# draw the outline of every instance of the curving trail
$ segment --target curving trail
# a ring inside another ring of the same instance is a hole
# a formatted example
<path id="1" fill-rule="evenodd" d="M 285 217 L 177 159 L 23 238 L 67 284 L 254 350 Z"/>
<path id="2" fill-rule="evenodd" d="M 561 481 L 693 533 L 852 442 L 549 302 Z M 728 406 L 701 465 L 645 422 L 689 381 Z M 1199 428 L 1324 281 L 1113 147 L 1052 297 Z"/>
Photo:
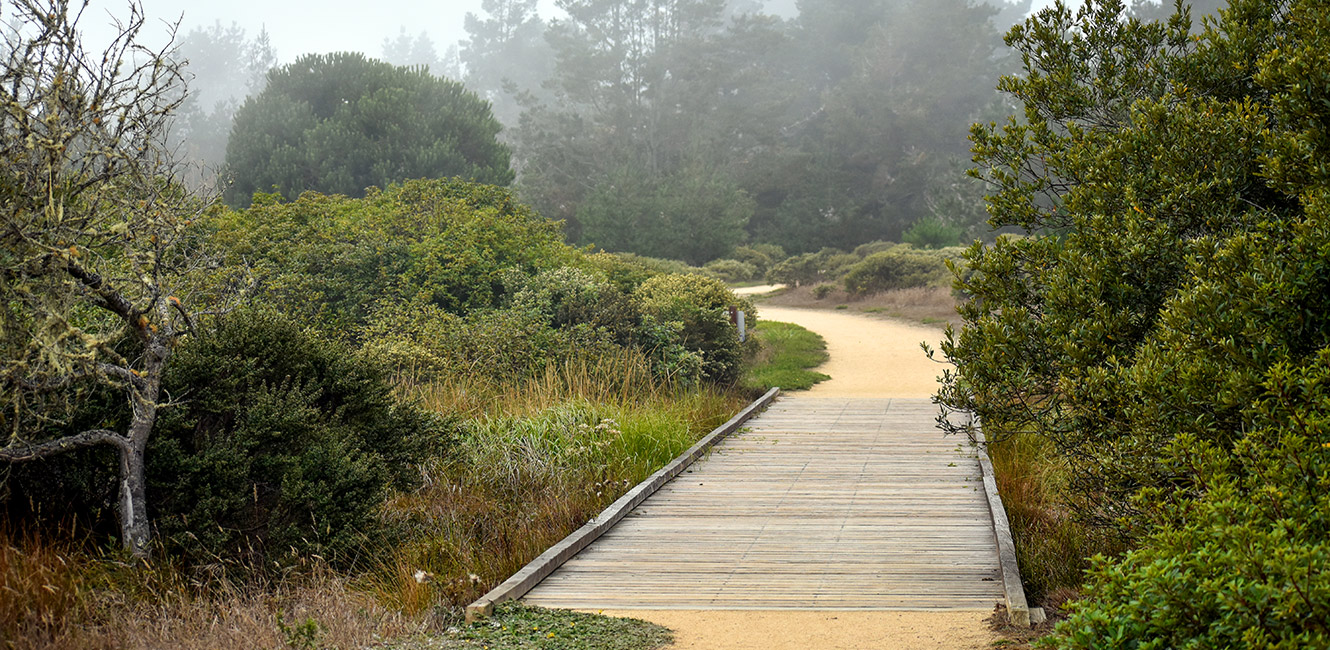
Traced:
<path id="1" fill-rule="evenodd" d="M 710 611 L 636 610 L 603 612 L 652 621 L 675 630 L 676 641 L 670 648 L 694 650 L 897 649 L 943 649 L 952 650 L 989 648 L 996 637 L 984 622 L 990 612 L 962 611 L 943 612 L 901 611 Z M 939 329 L 842 312 L 758 306 L 761 320 L 796 323 L 820 334 L 826 339 L 831 360 L 818 369 L 833 378 L 796 395 L 814 397 L 928 397 L 935 391 L 943 366 L 926 358 L 918 343 L 925 340 L 935 347 L 942 335 Z"/>
<path id="2" fill-rule="evenodd" d="M 930 397 L 938 388 L 937 379 L 944 366 L 927 358 L 919 344 L 925 341 L 935 349 L 943 335 L 939 329 L 900 321 L 875 318 L 846 312 L 772 307 L 759 307 L 759 328 L 761 320 L 795 323 L 823 336 L 826 341 L 830 360 L 817 370 L 832 377 L 797 395 L 812 397 Z"/>

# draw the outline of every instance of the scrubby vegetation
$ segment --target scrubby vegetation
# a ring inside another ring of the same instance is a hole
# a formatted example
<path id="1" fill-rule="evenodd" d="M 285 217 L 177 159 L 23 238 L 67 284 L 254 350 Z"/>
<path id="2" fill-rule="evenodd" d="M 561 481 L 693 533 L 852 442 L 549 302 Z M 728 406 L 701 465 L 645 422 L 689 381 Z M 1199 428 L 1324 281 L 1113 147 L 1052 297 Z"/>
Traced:
<path id="1" fill-rule="evenodd" d="M 199 233 L 227 259 L 245 259 L 261 283 L 252 304 L 202 322 L 177 352 L 162 385 L 179 403 L 162 414 L 147 450 L 150 516 L 160 535 L 156 552 L 184 572 L 212 567 L 200 584 L 288 584 L 283 574 L 304 575 L 311 563 L 352 576 L 379 603 L 409 617 L 456 610 L 502 580 L 729 417 L 751 394 L 736 383 L 756 345 L 739 343 L 727 307 L 756 311 L 713 277 L 659 272 L 637 260 L 578 251 L 500 188 L 450 181 L 414 181 L 357 199 L 307 194 L 294 203 L 264 196 L 248 211 L 219 210 L 198 223 Z M 76 522 L 96 539 L 115 507 L 113 459 L 99 454 L 74 454 L 13 468 L 5 485 L 9 516 L 21 521 Z M 70 619 L 58 614 L 36 621 L 19 616 L 5 632 L 18 638 L 68 638 Z M 69 425 L 127 419 L 125 403 L 92 394 Z M 117 579 L 110 587 L 150 609 L 164 602 L 128 582 Z M 99 626 L 116 625 L 104 602 L 84 600 L 85 614 Z M 203 286 L 230 275 L 196 279 Z M 85 568 L 102 562 L 84 554 Z"/>
<path id="2" fill-rule="evenodd" d="M 175 183 L 159 135 L 177 100 L 178 65 L 160 58 L 123 77 L 120 68 L 61 69 L 83 57 L 69 8 L 57 0 L 48 8 L 16 3 L 14 35 L 6 40 L 15 95 L 0 114 L 6 132 L 27 127 L 33 152 L 3 144 L 6 229 L 0 236 L 0 404 L 5 441 L 0 448 L 0 639 L 7 648 L 195 647 L 361 647 L 443 630 L 466 603 L 500 581 L 740 409 L 750 393 L 737 382 L 755 347 L 740 343 L 726 312 L 732 305 L 757 313 L 719 282 L 679 263 L 598 253 L 565 245 L 559 227 L 520 204 L 507 189 L 454 179 L 418 180 L 368 190 L 362 199 L 306 192 L 293 201 L 262 193 L 243 211 L 190 195 Z M 107 58 L 131 50 L 142 16 L 137 17 Z M 130 120 L 123 140 L 106 135 L 106 120 Z M 625 647 L 650 647 L 662 638 L 657 629 Z M 89 112 L 84 92 L 108 101 Z M 48 115 L 35 125 L 19 104 Z"/>
<path id="3" fill-rule="evenodd" d="M 760 263 L 750 263 L 735 259 L 714 260 L 705 266 L 706 271 L 725 281 L 738 284 L 756 279 L 758 270 L 764 269 L 762 277 L 767 282 L 795 286 L 838 285 L 853 296 L 862 296 L 891 290 L 921 287 L 941 287 L 949 285 L 951 278 L 947 263 L 960 263 L 964 248 L 954 245 L 933 249 L 880 241 L 860 245 L 850 252 L 827 247 L 817 252 L 784 257 L 778 248 L 761 254 L 755 249 L 741 249 L 738 253 L 743 257 Z"/>

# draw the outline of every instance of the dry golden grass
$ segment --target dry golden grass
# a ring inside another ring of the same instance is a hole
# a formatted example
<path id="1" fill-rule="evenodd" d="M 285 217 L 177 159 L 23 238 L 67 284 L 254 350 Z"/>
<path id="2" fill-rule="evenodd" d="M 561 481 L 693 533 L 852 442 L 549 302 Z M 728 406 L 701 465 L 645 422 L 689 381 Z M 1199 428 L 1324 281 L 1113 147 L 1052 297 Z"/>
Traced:
<path id="1" fill-rule="evenodd" d="M 412 635 L 432 629 L 429 618 L 408 616 L 379 604 L 372 596 L 350 586 L 348 579 L 315 564 L 276 583 L 241 587 L 221 579 L 201 583 L 172 567 L 144 564 L 80 547 L 71 531 L 56 538 L 35 533 L 19 534 L 0 532 L 0 647 L 17 650 L 177 649 L 214 648 L 242 650 L 283 647 L 306 638 L 320 647 L 365 647 L 386 639 Z"/>
<path id="2" fill-rule="evenodd" d="M 547 367 L 545 372 L 523 383 L 498 384 L 464 376 L 422 385 L 404 384 L 403 390 L 434 410 L 468 413 L 472 422 L 458 458 L 426 467 L 426 487 L 390 502 L 389 515 L 414 531 L 388 567 L 372 576 L 372 589 L 379 599 L 410 613 L 435 604 L 461 609 L 581 525 L 743 406 L 742 395 L 700 387 L 681 389 L 655 379 L 645 358 L 633 352 L 616 357 L 572 360 Z"/>
<path id="3" fill-rule="evenodd" d="M 1111 555 L 1122 550 L 1112 537 L 1077 520 L 1065 497 L 1066 469 L 1047 440 L 1031 434 L 1018 434 L 991 446 L 989 450 L 994 466 L 998 488 L 1010 519 L 1023 581 L 1031 600 L 1043 606 L 1056 609 L 1080 588 L 1091 557 L 1099 553 Z"/>

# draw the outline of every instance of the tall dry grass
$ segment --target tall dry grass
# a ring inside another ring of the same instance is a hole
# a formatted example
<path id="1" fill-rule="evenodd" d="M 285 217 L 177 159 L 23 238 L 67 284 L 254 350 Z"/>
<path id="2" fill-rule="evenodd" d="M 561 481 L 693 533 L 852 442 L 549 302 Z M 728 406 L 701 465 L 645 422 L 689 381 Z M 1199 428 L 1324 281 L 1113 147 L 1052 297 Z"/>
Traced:
<path id="1" fill-rule="evenodd" d="M 166 564 L 143 563 L 87 544 L 87 538 L 70 529 L 53 533 L 0 531 L 0 647 L 13 650 L 190 649 L 217 648 L 252 650 L 288 647 L 368 647 L 384 640 L 412 635 L 431 629 L 435 622 L 423 617 L 411 617 L 384 606 L 322 565 L 313 564 L 273 582 L 240 585 L 223 579 L 203 579 Z"/>
<path id="2" fill-rule="evenodd" d="M 389 515 L 412 531 L 393 563 L 375 576 L 371 586 L 381 599 L 411 613 L 439 603 L 456 609 L 478 597 L 586 521 L 742 407 L 742 395 L 704 387 L 683 388 L 658 381 L 644 356 L 627 350 L 616 356 L 574 359 L 547 366 L 544 372 L 521 383 L 497 383 L 464 375 L 402 389 L 432 409 L 469 414 L 471 423 L 457 455 L 425 469 L 426 487 L 389 503 Z"/>
<path id="3" fill-rule="evenodd" d="M 1048 440 L 1029 433 L 1013 435 L 989 447 L 997 484 L 1010 521 L 1022 578 L 1028 595 L 1033 602 L 1055 608 L 1078 592 L 1090 563 L 1088 559 L 1097 554 L 1113 555 L 1122 551 L 1121 542 L 1114 537 L 1079 520 L 1065 497 L 1069 479 L 1066 466 Z"/>

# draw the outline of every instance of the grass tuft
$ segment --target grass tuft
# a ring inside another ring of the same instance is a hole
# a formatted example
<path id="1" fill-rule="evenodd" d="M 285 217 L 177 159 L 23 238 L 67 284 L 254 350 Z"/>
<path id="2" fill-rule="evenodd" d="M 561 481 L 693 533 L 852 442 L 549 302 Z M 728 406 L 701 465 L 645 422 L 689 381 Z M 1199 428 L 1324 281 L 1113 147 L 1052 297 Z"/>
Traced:
<path id="1" fill-rule="evenodd" d="M 994 444 L 989 449 L 1000 494 L 1010 520 L 1018 562 L 1027 595 L 1031 601 L 1042 606 L 1057 608 L 1080 589 L 1092 557 L 1097 554 L 1113 555 L 1122 551 L 1119 543 L 1105 533 L 1078 520 L 1064 498 L 1068 477 L 1064 463 L 1060 461 L 1050 442 L 1033 434 L 1017 434 Z"/>

